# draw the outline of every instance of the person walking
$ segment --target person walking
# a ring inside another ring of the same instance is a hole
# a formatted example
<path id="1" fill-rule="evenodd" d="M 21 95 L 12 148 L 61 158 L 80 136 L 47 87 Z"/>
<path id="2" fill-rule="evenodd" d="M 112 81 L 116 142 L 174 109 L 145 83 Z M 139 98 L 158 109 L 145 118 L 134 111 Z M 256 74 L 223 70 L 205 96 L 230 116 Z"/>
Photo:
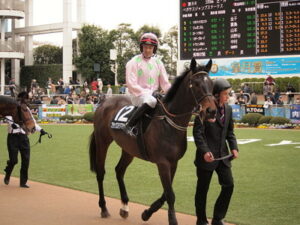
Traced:
<path id="1" fill-rule="evenodd" d="M 140 44 L 140 52 L 142 53 L 135 56 L 126 64 L 126 83 L 129 92 L 132 96 L 131 100 L 133 105 L 139 107 L 133 114 L 129 119 L 125 127 L 124 131 L 130 135 L 134 136 L 133 130 L 140 117 L 144 114 L 147 110 L 155 108 L 157 102 L 156 98 L 151 95 L 160 88 L 165 92 L 170 88 L 170 84 L 168 78 L 165 68 L 162 62 L 159 58 L 155 57 L 157 50 L 159 42 L 157 36 L 152 33 L 144 33 L 141 37 L 139 42 Z"/>
<path id="2" fill-rule="evenodd" d="M 6 168 L 4 169 L 5 173 L 4 182 L 7 186 L 10 181 L 10 177 L 14 167 L 18 162 L 18 152 L 20 152 L 21 156 L 20 182 L 20 188 L 30 188 L 27 184 L 28 177 L 28 173 L 30 158 L 30 144 L 29 139 L 26 133 L 18 124 L 14 123 L 12 116 L 6 116 L 8 123 L 8 128 L 7 145 L 9 157 Z M 27 92 L 21 92 L 18 96 L 18 100 L 20 104 L 27 104 L 29 97 Z M 36 131 L 39 131 L 43 135 L 47 134 L 35 121 L 35 127 Z"/>
<path id="3" fill-rule="evenodd" d="M 234 132 L 234 128 L 232 116 L 232 108 L 227 103 L 231 87 L 230 83 L 224 79 L 217 79 L 214 81 L 213 94 L 216 99 L 217 109 L 218 107 L 216 118 L 201 122 L 200 118 L 196 116 L 193 129 L 193 133 L 195 144 L 197 148 L 195 162 L 194 162 L 197 169 L 197 184 L 195 198 L 195 204 L 197 220 L 197 225 L 208 225 L 206 210 L 206 205 L 207 195 L 214 170 L 217 173 L 219 182 L 221 186 L 221 191 L 215 203 L 212 222 L 211 225 L 224 225 L 223 219 L 225 218 L 233 191 L 234 187 L 233 178 L 231 170 L 231 159 L 238 157 L 238 150 L 237 141 Z"/>

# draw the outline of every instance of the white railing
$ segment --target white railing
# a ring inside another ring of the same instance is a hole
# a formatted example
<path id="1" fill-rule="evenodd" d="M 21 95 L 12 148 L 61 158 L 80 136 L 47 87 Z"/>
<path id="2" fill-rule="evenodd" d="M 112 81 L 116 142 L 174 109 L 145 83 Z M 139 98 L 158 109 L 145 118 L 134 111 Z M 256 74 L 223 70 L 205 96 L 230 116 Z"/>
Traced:
<path id="1" fill-rule="evenodd" d="M 12 10 L 23 11 L 24 13 L 25 9 L 25 0 L 0 0 L 0 10 Z"/>
<path id="2" fill-rule="evenodd" d="M 6 41 L 1 42 L 0 40 L 0 52 L 24 52 L 24 42 L 15 42 L 11 40 L 6 40 L 8 41 Z"/>

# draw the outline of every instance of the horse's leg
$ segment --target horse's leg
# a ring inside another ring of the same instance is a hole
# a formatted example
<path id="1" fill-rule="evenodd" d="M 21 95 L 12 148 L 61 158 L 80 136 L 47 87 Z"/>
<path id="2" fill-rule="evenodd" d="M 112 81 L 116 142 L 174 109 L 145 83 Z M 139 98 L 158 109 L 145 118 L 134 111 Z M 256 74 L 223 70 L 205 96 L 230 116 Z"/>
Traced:
<path id="1" fill-rule="evenodd" d="M 161 208 L 166 200 L 165 194 L 163 192 L 163 195 L 158 199 L 154 202 L 153 202 L 148 210 L 144 210 L 144 212 L 142 214 L 142 219 L 145 221 L 149 220 L 149 219 L 152 215 L 155 212 Z M 171 166 L 171 175 L 172 183 L 176 171 L 177 165 L 177 163 Z"/>
<path id="2" fill-rule="evenodd" d="M 99 136 L 97 136 L 96 143 L 96 174 L 98 185 L 99 196 L 99 200 L 98 204 L 101 209 L 101 216 L 102 218 L 106 218 L 110 216 L 110 215 L 107 209 L 106 204 L 104 193 L 103 183 L 105 172 L 105 161 L 108 148 L 112 140 L 103 140 L 103 137 Z"/>
<path id="3" fill-rule="evenodd" d="M 129 212 L 128 204 L 129 200 L 126 189 L 124 181 L 124 175 L 126 171 L 127 168 L 132 161 L 133 160 L 133 156 L 130 155 L 124 151 L 122 151 L 122 154 L 120 159 L 116 167 L 115 168 L 116 176 L 119 186 L 120 193 L 121 197 L 121 200 L 123 204 L 123 206 L 120 210 L 120 216 L 127 219 Z"/>

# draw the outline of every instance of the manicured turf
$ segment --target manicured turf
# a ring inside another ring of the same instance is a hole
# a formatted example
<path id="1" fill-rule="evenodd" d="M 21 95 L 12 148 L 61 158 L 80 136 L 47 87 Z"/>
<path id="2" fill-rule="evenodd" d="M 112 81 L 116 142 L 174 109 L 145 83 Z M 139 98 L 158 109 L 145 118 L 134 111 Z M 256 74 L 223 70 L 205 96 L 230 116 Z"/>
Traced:
<path id="1" fill-rule="evenodd" d="M 300 131 L 286 130 L 236 129 L 237 139 L 261 139 L 261 141 L 240 145 L 240 159 L 233 161 L 233 170 L 235 181 L 235 190 L 226 220 L 230 222 L 241 225 L 294 225 L 299 224 L 300 218 L 300 162 L 300 149 L 300 135 Z M 89 171 L 88 143 L 90 134 L 93 126 L 87 125 L 43 125 L 44 129 L 54 135 L 52 139 L 43 138 L 42 143 L 32 147 L 29 177 L 33 180 L 62 186 L 94 193 L 97 193 L 97 185 L 95 175 Z M 131 201 L 149 205 L 161 195 L 162 190 L 155 164 L 135 159 L 128 169 L 125 178 L 129 197 Z M 195 174 L 195 168 L 193 164 L 195 149 L 193 142 L 189 142 L 187 153 L 179 163 L 174 182 L 174 188 L 176 196 L 176 211 L 194 214 L 194 196 L 196 179 Z M 105 193 L 108 196 L 119 198 L 119 191 L 115 177 L 114 168 L 119 159 L 120 150 L 114 143 L 109 150 L 106 164 Z M 7 159 L 6 140 L 6 126 L 0 126 L 0 168 L 2 173 Z M 214 175 L 208 197 L 207 214 L 211 217 L 214 202 L 219 192 L 218 178 Z M 288 140 L 299 143 L 294 144 L 269 147 L 264 145 L 278 143 L 283 140 Z M 38 133 L 30 136 L 32 146 L 38 139 Z M 19 176 L 19 163 L 14 170 L 13 176 Z M 98 207 L 96 201 L 94 207 Z M 188 134 L 191 136 L 191 129 Z"/>

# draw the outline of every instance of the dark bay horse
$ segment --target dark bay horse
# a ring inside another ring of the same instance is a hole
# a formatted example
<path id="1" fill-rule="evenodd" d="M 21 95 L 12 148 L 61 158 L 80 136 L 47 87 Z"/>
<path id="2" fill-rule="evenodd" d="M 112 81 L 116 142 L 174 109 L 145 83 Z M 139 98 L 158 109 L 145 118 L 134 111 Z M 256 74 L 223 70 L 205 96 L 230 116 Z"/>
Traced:
<path id="1" fill-rule="evenodd" d="M 201 112 L 212 118 L 215 116 L 216 108 L 212 94 L 213 83 L 208 74 L 212 64 L 211 59 L 206 66 L 197 66 L 196 60 L 192 59 L 190 68 L 177 78 L 164 98 L 158 104 L 154 110 L 153 117 L 144 134 L 144 140 L 148 155 L 148 161 L 156 164 L 164 191 L 161 197 L 152 204 L 149 209 L 142 212 L 142 220 L 147 221 L 167 200 L 169 225 L 177 225 L 177 221 L 174 208 L 175 196 L 172 186 L 172 182 L 176 171 L 178 160 L 183 157 L 187 147 L 187 134 L 186 130 L 194 109 L 201 108 Z M 132 161 L 134 157 L 143 158 L 138 148 L 137 142 L 135 137 L 131 137 L 120 130 L 111 129 L 110 124 L 115 114 L 123 107 L 131 104 L 130 97 L 123 96 L 108 98 L 95 112 L 94 121 L 94 130 L 91 135 L 90 146 L 90 167 L 96 174 L 99 192 L 99 206 L 101 209 L 101 217 L 106 217 L 110 216 L 107 208 L 104 194 L 103 183 L 105 172 L 105 161 L 108 148 L 110 144 L 114 141 L 122 148 L 122 155 L 115 169 L 120 191 L 121 199 L 123 206 L 120 211 L 120 215 L 125 218 L 128 216 L 128 197 L 123 178 L 127 168 Z"/>
<path id="2" fill-rule="evenodd" d="M 27 133 L 31 133 L 34 131 L 35 125 L 32 115 L 26 104 L 21 104 L 12 98 L 5 96 L 0 96 L 0 119 L 6 118 L 4 117 L 6 116 L 10 116 L 12 117 L 14 122 L 20 125 L 25 132 Z"/>

